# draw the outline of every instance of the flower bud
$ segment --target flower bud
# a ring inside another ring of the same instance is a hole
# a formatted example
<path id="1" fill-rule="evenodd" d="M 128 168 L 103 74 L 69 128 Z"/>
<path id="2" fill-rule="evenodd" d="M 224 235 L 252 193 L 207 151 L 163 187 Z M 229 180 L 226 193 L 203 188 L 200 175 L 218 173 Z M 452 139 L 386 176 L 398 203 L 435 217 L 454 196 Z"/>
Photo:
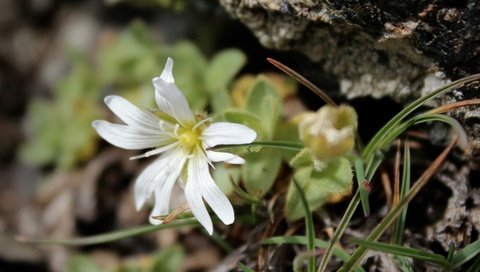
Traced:
<path id="1" fill-rule="evenodd" d="M 350 153 L 353 149 L 355 141 L 355 134 L 358 124 L 356 111 L 351 106 L 343 105 L 336 107 L 325 105 L 315 113 L 309 113 L 304 115 L 299 125 L 299 136 L 305 147 L 309 149 L 316 160 L 325 162 Z"/>

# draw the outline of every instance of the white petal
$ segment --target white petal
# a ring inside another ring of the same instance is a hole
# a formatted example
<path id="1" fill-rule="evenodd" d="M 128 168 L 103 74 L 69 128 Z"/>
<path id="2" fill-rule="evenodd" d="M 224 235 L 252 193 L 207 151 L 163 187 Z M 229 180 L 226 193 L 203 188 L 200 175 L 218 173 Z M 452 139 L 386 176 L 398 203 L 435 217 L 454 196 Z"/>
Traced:
<path id="1" fill-rule="evenodd" d="M 167 61 L 165 66 L 160 76 L 160 78 L 166 82 L 170 83 L 174 83 L 174 79 L 172 71 L 174 62 L 173 61 L 169 56 L 167 59 Z"/>
<path id="2" fill-rule="evenodd" d="M 138 108 L 132 104 L 127 100 L 119 96 L 111 95 L 112 96 L 107 96 L 104 100 L 107 106 L 123 121 L 130 126 L 151 131 L 159 130 L 159 119 L 153 114 L 147 111 Z"/>
<path id="3" fill-rule="evenodd" d="M 162 220 L 154 219 L 153 216 L 165 215 L 169 213 L 168 212 L 163 214 L 161 213 L 162 205 L 163 207 L 162 201 L 159 201 L 159 197 L 156 196 L 159 194 L 160 189 L 156 189 L 155 192 L 155 203 L 153 208 L 149 216 L 149 222 L 153 225 L 158 225 L 163 223 L 163 221 Z"/>
<path id="4" fill-rule="evenodd" d="M 154 181 L 147 186 L 147 191 L 155 190 L 155 203 L 160 202 L 159 207 L 159 211 L 161 215 L 168 214 L 169 212 L 171 195 L 173 187 L 175 183 L 179 178 L 183 169 L 187 156 L 182 149 L 178 149 L 170 155 L 168 155 L 168 163 L 166 167 L 162 173 L 158 173 Z M 159 190 L 157 194 L 157 190 Z"/>
<path id="5" fill-rule="evenodd" d="M 135 196 L 137 209 L 139 209 L 150 196 L 155 191 L 155 205 L 158 215 L 168 214 L 172 188 L 179 177 L 185 163 L 187 156 L 180 147 L 179 149 L 170 151 L 164 154 L 157 160 L 144 170 L 135 183 Z"/>
<path id="6" fill-rule="evenodd" d="M 130 157 L 130 161 L 131 160 L 142 158 L 146 158 L 155 155 L 163 153 L 175 148 L 176 147 L 180 145 L 180 142 L 177 141 L 170 144 L 154 149 L 147 152 L 141 155 Z"/>
<path id="7" fill-rule="evenodd" d="M 190 182 L 196 183 L 197 190 L 197 194 L 200 193 L 212 209 L 222 221 L 226 225 L 233 223 L 234 219 L 234 211 L 232 206 L 230 202 L 223 192 L 219 188 L 215 183 L 211 176 L 209 171 L 208 162 L 200 157 L 195 157 L 191 159 L 189 166 L 189 178 L 191 175 L 194 179 L 187 181 L 187 187 Z"/>
<path id="8" fill-rule="evenodd" d="M 213 162 L 224 162 L 232 164 L 244 164 L 245 160 L 239 156 L 234 154 L 223 152 L 219 152 L 207 150 L 206 153 L 209 159 Z"/>
<path id="9" fill-rule="evenodd" d="M 147 184 L 153 182 L 156 176 L 160 173 L 165 169 L 168 162 L 168 156 L 163 155 L 153 162 L 143 170 L 136 180 L 135 182 L 134 191 L 135 202 L 137 210 L 140 210 L 144 203 L 150 196 L 152 192 L 147 192 Z"/>
<path id="10" fill-rule="evenodd" d="M 181 125 L 192 124 L 196 121 L 190 109 L 187 101 L 185 97 L 182 93 L 174 83 L 171 68 L 172 70 L 173 62 L 169 59 L 161 76 L 153 79 L 153 84 L 155 88 L 155 98 L 159 109 L 177 120 Z"/>
<path id="11" fill-rule="evenodd" d="M 142 149 L 165 145 L 171 143 L 174 139 L 159 130 L 154 133 L 147 133 L 136 128 L 124 125 L 114 124 L 102 120 L 98 120 L 91 123 L 101 137 L 111 144 L 121 148 L 132 150 Z"/>
<path id="12" fill-rule="evenodd" d="M 192 172 L 191 173 L 190 168 L 191 162 L 189 165 L 189 177 L 187 182 L 185 186 L 185 197 L 187 201 L 189 207 L 196 218 L 208 232 L 211 236 L 213 233 L 213 226 L 212 221 L 203 201 L 201 193 L 198 191 L 198 187 L 195 180 L 190 177 Z"/>
<path id="13" fill-rule="evenodd" d="M 244 125 L 240 124 L 225 122 L 218 122 L 212 124 L 207 128 L 203 132 L 202 136 L 203 140 L 207 147 L 212 147 L 217 145 L 230 144 L 243 144 L 250 143 L 254 141 L 257 135 L 255 131 Z"/>

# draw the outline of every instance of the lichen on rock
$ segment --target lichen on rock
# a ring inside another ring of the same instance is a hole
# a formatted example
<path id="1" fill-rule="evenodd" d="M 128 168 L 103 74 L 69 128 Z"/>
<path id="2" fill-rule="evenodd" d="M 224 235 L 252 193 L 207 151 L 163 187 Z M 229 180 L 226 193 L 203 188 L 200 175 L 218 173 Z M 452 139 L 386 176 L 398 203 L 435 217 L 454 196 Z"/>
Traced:
<path id="1" fill-rule="evenodd" d="M 379 98 L 388 96 L 400 102 L 429 92 L 449 81 L 471 74 L 480 72 L 480 48 L 478 44 L 480 40 L 480 2 L 471 0 L 461 1 L 450 4 L 432 0 L 418 1 L 363 1 L 341 0 L 336 1 L 286 0 L 219 0 L 228 13 L 245 24 L 265 47 L 281 50 L 295 50 L 303 53 L 313 61 L 321 64 L 324 72 L 330 75 L 338 84 L 340 93 L 350 99 L 362 96 L 369 96 Z M 472 129 L 467 128 L 470 138 L 480 143 L 479 137 Z M 472 152 L 480 157 L 480 145 Z M 472 121 L 461 120 L 464 125 Z M 454 114 L 455 117 L 468 114 Z M 480 124 L 480 118 L 475 123 Z"/>

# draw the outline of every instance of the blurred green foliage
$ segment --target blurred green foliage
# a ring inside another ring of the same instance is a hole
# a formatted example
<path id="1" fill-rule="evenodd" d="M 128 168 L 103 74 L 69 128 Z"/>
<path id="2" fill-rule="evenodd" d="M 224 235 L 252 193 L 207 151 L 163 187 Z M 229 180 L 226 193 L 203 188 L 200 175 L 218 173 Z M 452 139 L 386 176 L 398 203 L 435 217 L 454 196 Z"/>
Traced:
<path id="1" fill-rule="evenodd" d="M 61 168 L 69 168 L 79 161 L 92 157 L 96 149 L 96 132 L 90 128 L 91 121 L 100 117 L 100 109 L 97 102 L 100 86 L 94 73 L 84 57 L 73 52 L 71 56 L 73 68 L 69 74 L 56 85 L 53 91 L 54 100 L 38 99 L 33 100 L 29 106 L 27 117 L 31 127 L 33 136 L 29 140 L 20 150 L 20 158 L 33 164 L 42 166 L 48 164 L 54 164 Z"/>
<path id="2" fill-rule="evenodd" d="M 118 272 L 175 272 L 181 270 L 182 263 L 184 262 L 186 255 L 184 250 L 180 245 L 176 245 L 160 250 L 158 253 L 144 256 L 131 260 L 124 260 L 115 266 L 101 269 L 92 257 L 81 254 L 73 255 L 68 262 L 67 271 L 72 272 L 101 272 L 105 271 Z"/>
<path id="3" fill-rule="evenodd" d="M 32 136 L 20 151 L 21 158 L 38 166 L 51 165 L 64 169 L 70 169 L 93 156 L 99 139 L 90 123 L 96 119 L 111 119 L 112 115 L 107 110 L 102 110 L 101 98 L 112 92 L 118 93 L 140 107 L 149 108 L 156 107 L 151 79 L 160 74 L 168 56 L 175 60 L 174 68 L 175 82 L 185 95 L 193 111 L 200 112 L 210 107 L 214 118 L 244 124 L 255 130 L 258 134 L 257 141 L 272 141 L 277 140 L 298 142 L 297 122 L 288 122 L 283 119 L 283 99 L 293 94 L 296 85 L 287 80 L 272 75 L 246 76 L 234 82 L 235 77 L 246 63 L 246 56 L 238 50 L 232 49 L 223 50 L 212 57 L 210 62 L 193 43 L 183 41 L 170 46 L 166 46 L 157 42 L 152 32 L 141 22 L 133 22 L 129 28 L 117 35 L 109 35 L 101 44 L 96 61 L 93 65 L 87 61 L 85 56 L 77 53 L 71 53 L 72 67 L 70 73 L 55 86 L 51 100 L 41 99 L 34 99 L 30 105 L 27 117 L 32 129 Z M 220 187 L 228 194 L 232 191 L 231 179 L 237 183 L 242 181 L 247 192 L 257 197 L 261 197 L 270 191 L 280 171 L 283 162 L 288 162 L 295 154 L 291 151 L 286 151 L 270 148 L 244 148 L 242 155 L 247 162 L 242 167 L 219 165 L 213 174 Z M 311 209 L 315 209 L 326 203 L 333 193 L 344 194 L 351 187 L 351 174 L 350 165 L 343 158 L 332 162 L 322 171 L 316 171 L 312 161 L 306 164 L 293 165 L 295 169 L 295 177 L 305 193 Z M 286 213 L 288 218 L 293 220 L 303 216 L 303 211 L 294 189 L 290 186 L 287 198 Z"/>
<path id="4" fill-rule="evenodd" d="M 87 255 L 80 254 L 76 254 L 69 258 L 67 266 L 67 271 L 72 272 L 98 272 L 102 271 L 98 265 Z"/>
<path id="5" fill-rule="evenodd" d="M 233 78 L 245 64 L 246 58 L 243 53 L 235 49 L 228 49 L 220 52 L 209 62 L 196 46 L 189 42 L 184 41 L 168 46 L 159 43 L 151 31 L 142 23 L 137 21 L 131 24 L 129 28 L 117 35 L 109 35 L 102 44 L 97 55 L 97 61 L 93 64 L 88 62 L 85 57 L 78 53 L 71 53 L 72 68 L 68 75 L 55 86 L 51 99 L 33 99 L 28 110 L 27 119 L 31 129 L 31 136 L 21 149 L 20 157 L 25 161 L 38 166 L 53 165 L 63 169 L 70 169 L 91 157 L 95 154 L 98 138 L 90 123 L 96 119 L 111 119 L 104 115 L 109 111 L 101 111 L 102 106 L 100 102 L 105 94 L 116 92 L 140 107 L 155 108 L 154 92 L 151 80 L 162 71 L 167 57 L 172 57 L 175 62 L 174 68 L 175 82 L 185 95 L 194 112 L 203 111 L 209 104 L 214 109 L 222 109 L 231 105 L 228 92 L 228 87 Z"/>

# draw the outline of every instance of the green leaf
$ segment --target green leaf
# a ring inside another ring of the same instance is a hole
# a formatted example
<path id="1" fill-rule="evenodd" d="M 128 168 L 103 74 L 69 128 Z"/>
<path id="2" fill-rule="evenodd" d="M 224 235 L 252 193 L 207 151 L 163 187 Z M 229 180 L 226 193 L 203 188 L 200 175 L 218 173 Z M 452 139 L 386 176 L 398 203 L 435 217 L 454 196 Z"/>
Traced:
<path id="1" fill-rule="evenodd" d="M 292 122 L 281 122 L 277 127 L 277 129 L 274 136 L 274 140 L 280 141 L 293 142 L 300 142 L 298 130 L 298 125 Z M 284 161 L 289 162 L 296 154 L 296 152 L 292 150 L 286 150 L 282 149 L 281 152 L 282 157 Z"/>
<path id="2" fill-rule="evenodd" d="M 219 113 L 224 112 L 227 108 L 231 107 L 231 102 L 230 97 L 226 89 L 222 89 L 222 90 L 211 96 L 211 105 L 214 113 Z"/>
<path id="3" fill-rule="evenodd" d="M 224 111 L 223 116 L 225 120 L 230 122 L 242 124 L 247 126 L 256 131 L 257 135 L 257 140 L 260 139 L 265 138 L 266 131 L 264 129 L 259 118 L 253 114 L 249 112 L 243 110 L 235 109 L 229 109 Z"/>
<path id="4" fill-rule="evenodd" d="M 305 166 L 295 169 L 294 178 L 305 193 L 306 198 L 309 206 L 312 210 L 316 210 L 326 203 L 329 197 L 333 194 L 346 194 L 351 190 L 352 180 L 353 176 L 351 166 L 348 160 L 344 158 L 340 158 L 329 162 L 328 162 L 321 171 L 315 170 L 313 165 Z M 305 215 L 301 206 L 299 195 L 293 187 L 293 184 L 290 184 L 287 196 L 287 200 L 285 208 L 285 212 L 287 219 L 291 221 L 299 219 L 305 216 Z"/>
<path id="5" fill-rule="evenodd" d="M 228 49 L 220 52 L 212 59 L 205 73 L 206 87 L 208 92 L 212 94 L 216 94 L 226 89 L 228 85 L 233 79 L 235 75 L 239 72 L 246 62 L 246 57 L 240 50 L 234 49 Z"/>
<path id="6" fill-rule="evenodd" d="M 265 131 L 265 135 L 260 135 L 263 137 L 257 137 L 258 140 L 271 140 L 275 133 L 278 122 L 282 116 L 283 106 L 281 99 L 274 87 L 264 76 L 258 76 L 252 86 L 247 97 L 246 110 L 254 114 L 260 120 Z"/>
<path id="7" fill-rule="evenodd" d="M 249 153 L 244 155 L 246 162 L 242 167 L 243 180 L 247 192 L 254 195 L 262 196 L 269 192 L 277 176 L 281 166 L 282 160 L 279 151 L 275 149 L 265 149 L 261 152 L 255 153 Z"/>
<path id="8" fill-rule="evenodd" d="M 236 166 L 230 165 L 223 163 L 219 163 L 215 165 L 215 171 L 212 172 L 212 176 L 219 188 L 227 195 L 233 194 L 233 187 L 232 182 L 238 183 L 240 179 L 241 168 Z"/>
<path id="9" fill-rule="evenodd" d="M 304 167 L 308 167 L 313 165 L 313 159 L 312 155 L 308 149 L 306 148 L 304 148 L 293 157 L 289 163 L 291 167 L 296 169 L 299 168 Z"/>

